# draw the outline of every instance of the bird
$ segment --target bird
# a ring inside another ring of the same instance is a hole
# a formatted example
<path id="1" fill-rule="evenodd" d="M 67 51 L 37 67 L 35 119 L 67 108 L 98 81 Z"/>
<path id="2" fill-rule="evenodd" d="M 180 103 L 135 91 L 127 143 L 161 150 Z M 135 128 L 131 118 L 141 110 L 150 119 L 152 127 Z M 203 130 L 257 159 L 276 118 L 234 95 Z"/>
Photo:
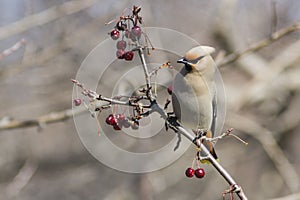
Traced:
<path id="1" fill-rule="evenodd" d="M 215 70 L 216 72 L 214 61 L 211 55 L 215 50 L 213 47 L 207 46 L 198 46 L 188 50 L 183 57 L 176 62 L 184 64 L 184 65 L 176 75 L 173 81 L 172 100 L 173 111 L 178 121 L 185 127 L 193 130 L 194 134 L 205 133 L 206 138 L 212 138 L 214 136 L 217 114 L 217 103 L 215 79 Z M 204 140 L 203 143 L 208 149 L 214 158 L 219 159 L 214 149 L 212 142 Z"/>

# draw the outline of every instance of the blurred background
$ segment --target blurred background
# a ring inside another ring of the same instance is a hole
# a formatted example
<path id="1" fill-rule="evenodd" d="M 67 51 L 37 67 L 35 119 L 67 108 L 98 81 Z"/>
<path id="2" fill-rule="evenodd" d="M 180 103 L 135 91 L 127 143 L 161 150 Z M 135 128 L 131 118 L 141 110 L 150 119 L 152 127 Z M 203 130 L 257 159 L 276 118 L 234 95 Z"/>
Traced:
<path id="1" fill-rule="evenodd" d="M 146 26 L 170 28 L 188 35 L 201 44 L 212 46 L 217 49 L 214 55 L 221 64 L 229 53 L 242 51 L 259 41 L 270 37 L 272 33 L 297 23 L 300 19 L 300 0 L 209 0 L 163 1 L 97 0 L 0 0 L 0 7 L 0 58 L 0 199 L 20 199 L 24 200 L 49 199 L 131 199 L 222 199 L 222 192 L 230 187 L 212 166 L 204 165 L 206 175 L 204 179 L 187 179 L 184 174 L 185 170 L 191 163 L 196 150 L 192 146 L 183 156 L 171 165 L 161 170 L 145 174 L 133 174 L 120 172 L 105 166 L 91 156 L 81 143 L 76 131 L 72 118 L 49 124 L 41 123 L 37 126 L 34 120 L 42 116 L 67 110 L 72 107 L 72 96 L 73 86 L 70 81 L 76 74 L 83 60 L 96 45 L 109 37 L 107 33 L 112 29 L 104 23 L 121 15 L 124 8 L 130 8 L 134 5 L 142 6 L 141 14 Z M 249 199 L 299 199 L 300 149 L 300 113 L 300 32 L 294 31 L 261 49 L 225 65 L 219 65 L 225 85 L 227 100 L 227 114 L 224 130 L 231 127 L 235 129 L 235 133 L 248 142 L 248 147 L 232 138 L 226 138 L 218 142 L 215 148 L 223 165 L 242 187 Z M 11 123 L 25 120 L 26 124 Z M 8 129 L 7 123 L 17 128 Z"/>

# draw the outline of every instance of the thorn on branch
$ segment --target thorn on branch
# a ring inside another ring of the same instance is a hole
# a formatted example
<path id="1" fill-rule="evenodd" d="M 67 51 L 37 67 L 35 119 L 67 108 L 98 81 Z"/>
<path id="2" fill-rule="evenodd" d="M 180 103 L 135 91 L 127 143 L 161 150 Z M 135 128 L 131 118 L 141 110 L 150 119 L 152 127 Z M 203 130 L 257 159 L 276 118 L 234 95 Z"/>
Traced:
<path id="1" fill-rule="evenodd" d="M 241 186 L 240 186 L 236 184 L 232 185 L 231 185 L 229 189 L 224 191 L 222 194 L 223 200 L 225 200 L 226 195 L 229 194 L 230 196 L 230 200 L 233 200 L 234 198 L 233 193 L 237 193 L 241 192 L 242 189 Z"/>

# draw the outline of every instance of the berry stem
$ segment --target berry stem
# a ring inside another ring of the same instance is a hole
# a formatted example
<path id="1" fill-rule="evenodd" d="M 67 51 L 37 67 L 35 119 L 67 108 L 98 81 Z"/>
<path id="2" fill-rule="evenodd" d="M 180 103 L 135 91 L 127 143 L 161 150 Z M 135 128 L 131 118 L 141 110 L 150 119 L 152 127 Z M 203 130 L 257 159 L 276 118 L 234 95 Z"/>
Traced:
<path id="1" fill-rule="evenodd" d="M 234 187 L 234 191 L 238 196 L 241 200 L 247 200 L 247 198 L 244 193 L 242 189 L 235 181 L 231 176 L 216 160 L 210 153 L 208 149 L 198 140 L 196 140 L 196 145 L 199 146 L 200 146 L 201 150 L 207 155 L 208 159 L 210 162 L 223 177 L 229 184 L 230 186 Z M 188 131 L 181 126 L 178 126 L 177 128 L 179 132 L 185 136 L 188 139 L 193 142 L 194 138 Z"/>
<path id="2" fill-rule="evenodd" d="M 149 74 L 147 65 L 146 63 L 144 54 L 143 49 L 144 48 L 140 47 L 138 49 L 139 56 L 141 60 L 144 72 L 146 82 L 147 92 L 146 94 L 152 104 L 152 102 L 156 99 L 153 96 L 151 88 L 151 74 Z"/>

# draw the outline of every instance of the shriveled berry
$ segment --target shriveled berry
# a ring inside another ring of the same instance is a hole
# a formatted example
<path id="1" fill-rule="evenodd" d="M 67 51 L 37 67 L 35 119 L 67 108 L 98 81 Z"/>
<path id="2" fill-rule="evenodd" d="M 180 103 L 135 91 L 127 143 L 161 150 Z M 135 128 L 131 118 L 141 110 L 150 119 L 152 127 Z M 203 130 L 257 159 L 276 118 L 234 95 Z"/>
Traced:
<path id="1" fill-rule="evenodd" d="M 170 85 L 167 90 L 170 96 L 171 94 L 172 96 L 173 86 L 173 85 Z"/>
<path id="2" fill-rule="evenodd" d="M 126 128 L 128 128 L 132 125 L 130 123 L 126 118 L 125 120 L 121 122 L 122 126 Z"/>
<path id="3" fill-rule="evenodd" d="M 115 40 L 117 40 L 119 38 L 120 34 L 121 33 L 117 30 L 112 30 L 110 34 L 112 39 Z"/>
<path id="4" fill-rule="evenodd" d="M 125 60 L 127 61 L 131 61 L 132 60 L 134 56 L 134 52 L 133 51 L 129 51 L 125 53 L 124 56 Z"/>
<path id="5" fill-rule="evenodd" d="M 82 101 L 81 99 L 77 98 L 78 99 L 74 99 L 73 102 L 75 106 L 77 106 L 81 105 Z"/>
<path id="6" fill-rule="evenodd" d="M 122 49 L 118 49 L 116 53 L 117 58 L 119 59 L 123 59 L 125 55 L 125 51 Z"/>
<path id="7" fill-rule="evenodd" d="M 131 30 L 131 33 L 138 38 L 140 38 L 140 37 L 142 33 L 142 31 L 140 26 L 133 26 Z"/>
<path id="8" fill-rule="evenodd" d="M 117 49 L 121 49 L 124 50 L 125 49 L 127 45 L 126 41 L 122 40 L 118 41 L 116 45 Z"/>
<path id="9" fill-rule="evenodd" d="M 189 167 L 189 168 L 186 169 L 185 174 L 186 176 L 190 178 L 194 176 L 195 172 L 195 170 L 194 169 Z"/>
<path id="10" fill-rule="evenodd" d="M 199 168 L 195 170 L 195 176 L 198 178 L 203 178 L 205 176 L 205 172 L 203 168 Z"/>

